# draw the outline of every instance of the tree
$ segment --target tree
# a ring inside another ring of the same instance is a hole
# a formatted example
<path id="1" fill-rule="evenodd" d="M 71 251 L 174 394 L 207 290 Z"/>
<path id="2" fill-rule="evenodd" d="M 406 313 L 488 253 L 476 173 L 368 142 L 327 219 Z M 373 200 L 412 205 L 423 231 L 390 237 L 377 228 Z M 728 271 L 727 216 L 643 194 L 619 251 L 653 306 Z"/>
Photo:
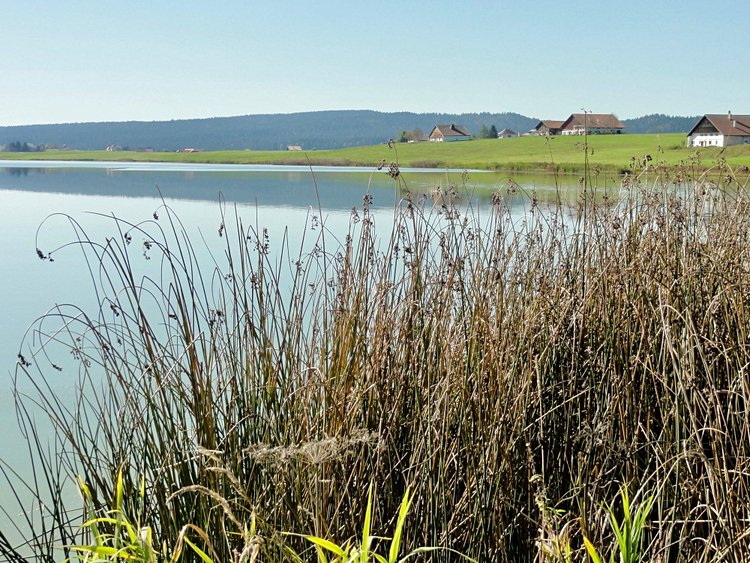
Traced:
<path id="1" fill-rule="evenodd" d="M 489 132 L 489 130 L 485 124 L 481 124 L 479 136 L 481 138 L 488 138 Z"/>
<path id="2" fill-rule="evenodd" d="M 397 137 L 397 142 L 402 143 L 407 142 L 408 140 L 407 134 L 405 130 L 401 130 L 398 136 Z"/>
<path id="3" fill-rule="evenodd" d="M 497 138 L 498 132 L 496 126 L 493 124 L 490 128 L 488 137 L 491 138 Z"/>

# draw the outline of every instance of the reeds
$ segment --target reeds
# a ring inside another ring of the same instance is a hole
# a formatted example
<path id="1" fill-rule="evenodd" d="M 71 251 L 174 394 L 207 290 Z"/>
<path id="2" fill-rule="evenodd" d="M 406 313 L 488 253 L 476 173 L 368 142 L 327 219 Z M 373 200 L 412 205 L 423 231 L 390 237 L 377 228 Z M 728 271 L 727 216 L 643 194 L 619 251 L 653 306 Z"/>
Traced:
<path id="1" fill-rule="evenodd" d="M 123 474 L 122 510 L 149 524 L 156 545 L 173 543 L 187 523 L 204 530 L 219 560 L 234 561 L 243 553 L 243 530 L 253 522 L 263 540 L 258 560 L 281 561 L 288 547 L 313 560 L 316 552 L 290 532 L 322 538 L 356 538 L 368 500 L 368 485 L 373 482 L 372 535 L 391 528 L 408 489 L 414 494 L 401 542 L 407 551 L 422 545 L 450 547 L 482 561 L 544 561 L 539 541 L 548 505 L 566 516 L 565 536 L 577 557 L 583 557 L 583 535 L 599 546 L 612 542 L 602 507 L 624 486 L 655 499 L 641 541 L 649 561 L 743 561 L 750 550 L 750 378 L 750 199 L 730 170 L 722 167 L 718 184 L 702 178 L 628 177 L 618 194 L 593 194 L 584 183 L 578 208 L 544 207 L 530 193 L 525 219 L 513 219 L 500 192 L 490 216 L 404 194 L 391 233 L 379 239 L 367 196 L 341 243 L 323 228 L 299 250 L 269 239 L 235 215 L 220 218 L 224 253 L 208 268 L 168 207 L 140 225 L 113 218 L 116 236 L 95 242 L 77 227 L 79 245 L 101 306 L 93 313 L 62 306 L 38 323 L 33 332 L 41 345 L 18 366 L 18 381 L 37 390 L 18 395 L 18 408 L 36 463 L 32 486 L 41 513 L 28 522 L 38 558 L 51 560 L 66 556 L 54 546 L 82 544 L 79 516 L 63 501 L 65 482 L 79 473 L 91 492 L 90 505 L 102 510 L 112 502 L 117 473 Z M 79 372 L 80 399 L 72 405 L 47 390 L 63 354 L 74 356 Z M 41 415 L 48 416 L 55 430 L 50 445 L 34 428 Z M 149 490 L 139 501 L 141 477 Z"/>

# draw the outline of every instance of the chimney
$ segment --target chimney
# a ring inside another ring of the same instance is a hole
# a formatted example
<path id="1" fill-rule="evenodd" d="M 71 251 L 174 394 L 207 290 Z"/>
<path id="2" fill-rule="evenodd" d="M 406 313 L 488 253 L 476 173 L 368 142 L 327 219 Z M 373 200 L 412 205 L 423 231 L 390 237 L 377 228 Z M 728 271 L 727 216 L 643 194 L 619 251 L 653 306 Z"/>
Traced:
<path id="1" fill-rule="evenodd" d="M 736 120 L 733 120 L 732 123 L 732 127 L 735 128 L 737 127 L 737 123 Z"/>
<path id="2" fill-rule="evenodd" d="M 732 121 L 732 114 L 731 110 L 729 111 L 728 112 L 728 120 Z"/>

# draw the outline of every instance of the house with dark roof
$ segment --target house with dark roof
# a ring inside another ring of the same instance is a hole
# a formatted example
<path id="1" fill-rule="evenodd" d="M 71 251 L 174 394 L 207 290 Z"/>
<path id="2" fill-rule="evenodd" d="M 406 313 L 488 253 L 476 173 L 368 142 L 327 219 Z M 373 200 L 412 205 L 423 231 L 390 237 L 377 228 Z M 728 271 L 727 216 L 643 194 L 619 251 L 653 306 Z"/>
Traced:
<path id="1" fill-rule="evenodd" d="M 500 139 L 516 137 L 517 135 L 513 130 L 506 128 L 497 133 L 497 138 Z"/>
<path id="2" fill-rule="evenodd" d="M 620 120 L 613 114 L 574 113 L 560 125 L 561 135 L 605 134 L 620 134 L 624 130 L 624 126 Z"/>
<path id="3" fill-rule="evenodd" d="M 713 146 L 722 147 L 743 144 L 750 144 L 750 115 L 735 115 L 729 112 L 725 114 L 705 114 L 687 134 L 687 147 L 696 147 Z"/>
<path id="4" fill-rule="evenodd" d="M 559 135 L 561 132 L 561 128 L 564 121 L 546 120 L 542 120 L 532 129 L 532 134 L 543 135 L 550 135 L 548 136 Z"/>
<path id="5" fill-rule="evenodd" d="M 471 140 L 471 133 L 461 125 L 453 124 L 448 125 L 436 125 L 431 132 L 429 136 L 429 141 L 434 142 L 447 142 L 467 140 Z"/>

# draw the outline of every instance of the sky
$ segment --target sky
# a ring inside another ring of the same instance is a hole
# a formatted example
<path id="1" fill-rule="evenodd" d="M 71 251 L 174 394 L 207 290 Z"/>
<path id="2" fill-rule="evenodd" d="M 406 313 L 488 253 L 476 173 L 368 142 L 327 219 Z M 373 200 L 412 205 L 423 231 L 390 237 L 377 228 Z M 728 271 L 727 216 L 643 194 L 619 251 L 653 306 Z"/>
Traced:
<path id="1" fill-rule="evenodd" d="M 222 1 L 102 0 L 2 1 L 2 49 L 0 53 L 0 125 L 101 121 L 155 120 L 345 109 L 424 112 L 514 112 L 539 119 L 563 119 L 573 112 L 615 113 L 621 120 L 654 113 L 689 116 L 712 113 L 750 114 L 750 53 L 746 33 L 750 4 L 747 0 L 618 0 L 380 0 L 372 2 L 330 0 Z"/>

